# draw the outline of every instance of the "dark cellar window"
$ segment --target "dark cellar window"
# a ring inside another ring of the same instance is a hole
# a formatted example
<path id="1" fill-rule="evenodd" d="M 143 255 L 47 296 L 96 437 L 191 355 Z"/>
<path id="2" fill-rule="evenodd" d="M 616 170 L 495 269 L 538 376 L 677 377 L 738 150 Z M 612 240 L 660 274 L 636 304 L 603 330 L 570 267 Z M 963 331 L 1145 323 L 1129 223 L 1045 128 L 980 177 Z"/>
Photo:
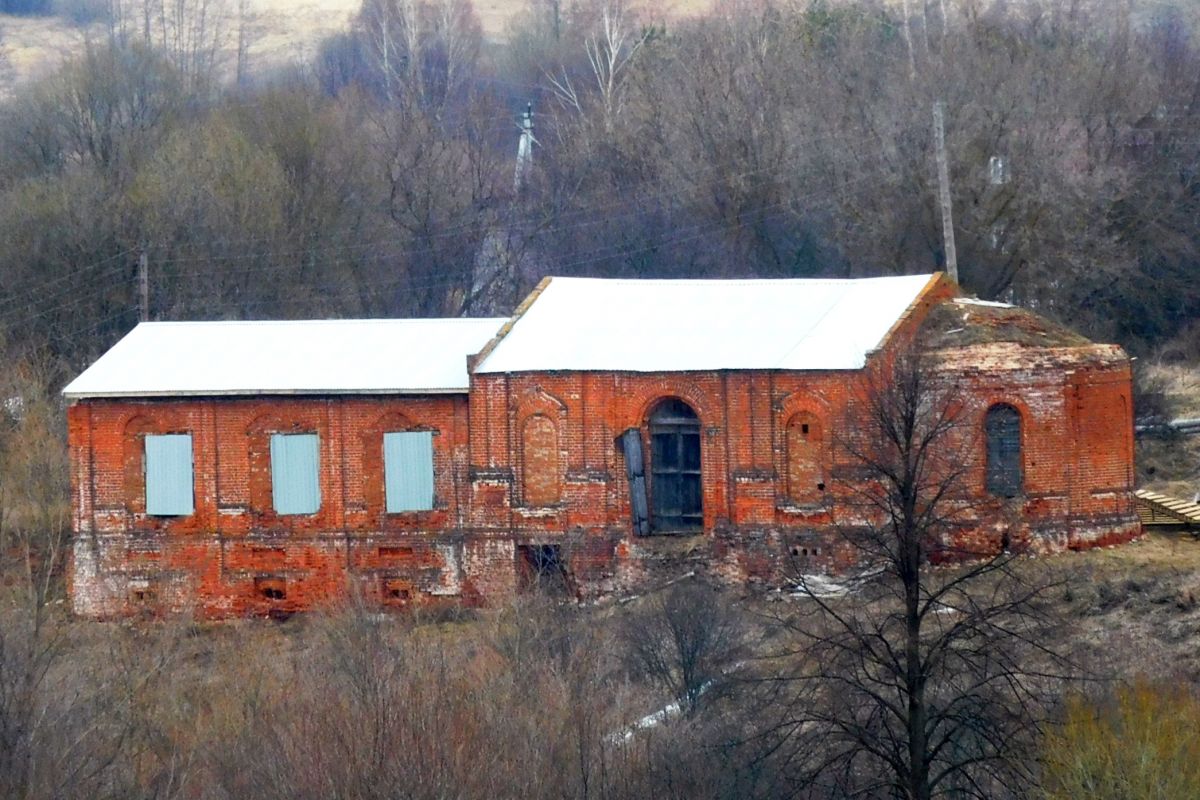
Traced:
<path id="1" fill-rule="evenodd" d="M 280 601 L 286 599 L 286 582 L 283 578 L 269 577 L 261 577 L 255 579 L 255 589 L 260 596 L 266 599 L 274 601 Z"/>
<path id="2" fill-rule="evenodd" d="M 1013 407 L 1006 404 L 999 404 L 988 409 L 985 420 L 986 452 L 986 490 L 993 495 L 1006 498 L 1017 497 L 1022 491 L 1021 414 Z"/>

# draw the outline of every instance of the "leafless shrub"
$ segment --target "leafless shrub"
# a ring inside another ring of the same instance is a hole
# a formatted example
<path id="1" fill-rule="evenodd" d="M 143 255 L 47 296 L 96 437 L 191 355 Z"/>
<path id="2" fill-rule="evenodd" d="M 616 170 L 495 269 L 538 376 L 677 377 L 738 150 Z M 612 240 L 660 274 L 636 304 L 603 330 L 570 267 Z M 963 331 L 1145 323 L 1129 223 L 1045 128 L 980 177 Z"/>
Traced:
<path id="1" fill-rule="evenodd" d="M 731 673 L 742 653 L 745 623 L 727 599 L 707 585 L 693 581 L 674 585 L 642 600 L 643 606 L 627 617 L 621 630 L 630 669 L 645 676 L 666 691 L 687 714 L 694 715 L 700 710 L 705 699 L 721 696 L 731 678 Z"/>

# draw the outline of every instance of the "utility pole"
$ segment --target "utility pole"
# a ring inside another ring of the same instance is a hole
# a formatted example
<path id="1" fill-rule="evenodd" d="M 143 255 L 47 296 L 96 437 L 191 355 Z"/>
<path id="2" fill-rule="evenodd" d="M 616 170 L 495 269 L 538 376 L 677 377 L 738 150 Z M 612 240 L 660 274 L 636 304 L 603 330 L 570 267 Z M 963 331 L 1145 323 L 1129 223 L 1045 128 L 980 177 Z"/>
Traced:
<path id="1" fill-rule="evenodd" d="M 946 271 L 951 279 L 958 283 L 958 272 L 952 213 L 952 206 L 944 133 L 943 103 L 937 100 L 933 106 L 933 130 L 935 142 L 940 203 L 945 252 Z"/>
<path id="2" fill-rule="evenodd" d="M 148 264 L 148 255 L 145 249 L 142 249 L 139 255 L 138 266 L 139 310 L 139 320 L 145 322 L 149 320 L 149 287 Z"/>
<path id="3" fill-rule="evenodd" d="M 514 181 L 514 191 L 519 193 L 528 179 L 529 172 L 532 166 L 532 148 L 534 143 L 533 130 L 533 119 L 532 104 L 529 103 L 520 123 L 520 131 Z"/>

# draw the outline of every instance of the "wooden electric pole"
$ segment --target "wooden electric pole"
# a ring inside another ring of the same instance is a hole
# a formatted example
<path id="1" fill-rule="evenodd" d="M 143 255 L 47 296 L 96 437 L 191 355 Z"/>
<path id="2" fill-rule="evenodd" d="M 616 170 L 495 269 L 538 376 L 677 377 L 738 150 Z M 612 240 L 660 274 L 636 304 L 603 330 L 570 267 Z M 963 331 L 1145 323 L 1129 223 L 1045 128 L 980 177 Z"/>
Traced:
<path id="1" fill-rule="evenodd" d="M 144 322 L 149 320 L 149 287 L 148 264 L 148 254 L 144 249 L 139 253 L 138 266 L 139 315 L 139 320 Z"/>
<path id="2" fill-rule="evenodd" d="M 943 107 L 941 101 L 936 101 L 933 106 L 933 130 L 935 143 L 942 224 L 944 238 L 946 271 L 951 279 L 958 282 L 957 262 L 952 213 L 952 205 L 946 152 L 945 147 Z"/>

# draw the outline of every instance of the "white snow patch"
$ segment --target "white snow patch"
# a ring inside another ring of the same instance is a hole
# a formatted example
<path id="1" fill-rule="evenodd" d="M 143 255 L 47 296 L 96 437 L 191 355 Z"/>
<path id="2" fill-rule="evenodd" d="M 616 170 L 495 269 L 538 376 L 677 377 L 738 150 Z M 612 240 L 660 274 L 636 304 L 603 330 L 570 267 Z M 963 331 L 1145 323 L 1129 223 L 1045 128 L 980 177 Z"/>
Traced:
<path id="1" fill-rule="evenodd" d="M 822 599 L 843 597 L 858 591 L 867 580 L 876 576 L 882 572 L 884 568 L 877 568 L 856 574 L 836 577 L 826 574 L 816 574 L 800 575 L 794 583 L 790 596 L 795 597 L 811 597 Z"/>
<path id="2" fill-rule="evenodd" d="M 970 305 L 987 307 L 1006 308 L 1014 308 L 1012 304 L 996 301 L 988 301 L 975 298 L 959 297 L 953 299 L 953 302 L 960 305 Z"/>
<path id="3" fill-rule="evenodd" d="M 607 737 L 610 743 L 617 743 L 629 741 L 637 732 L 658 726 L 667 720 L 680 714 L 681 708 L 678 702 L 672 702 L 659 710 L 645 716 L 636 721 L 623 731 L 611 734 Z"/>

